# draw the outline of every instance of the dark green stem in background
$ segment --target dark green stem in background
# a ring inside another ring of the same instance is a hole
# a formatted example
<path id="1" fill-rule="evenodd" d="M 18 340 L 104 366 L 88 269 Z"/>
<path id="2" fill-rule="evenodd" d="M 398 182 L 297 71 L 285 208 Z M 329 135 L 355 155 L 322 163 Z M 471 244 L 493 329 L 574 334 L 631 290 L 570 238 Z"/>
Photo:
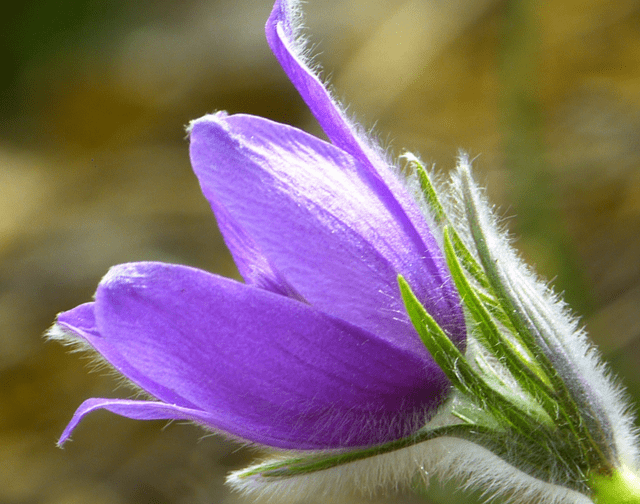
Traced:
<path id="1" fill-rule="evenodd" d="M 556 288 L 565 293 L 566 302 L 582 315 L 588 315 L 592 310 L 592 300 L 589 294 L 590 290 L 574 246 L 558 210 L 557 194 L 553 191 L 553 179 L 546 165 L 544 157 L 543 118 L 540 96 L 540 71 L 541 41 L 537 16 L 541 5 L 535 0 L 510 0 L 505 4 L 500 41 L 499 64 L 500 100 L 499 107 L 504 138 L 505 165 L 511 174 L 509 178 L 512 194 L 518 210 L 518 234 L 540 246 L 545 257 L 553 257 L 554 264 L 542 269 L 557 272 Z"/>

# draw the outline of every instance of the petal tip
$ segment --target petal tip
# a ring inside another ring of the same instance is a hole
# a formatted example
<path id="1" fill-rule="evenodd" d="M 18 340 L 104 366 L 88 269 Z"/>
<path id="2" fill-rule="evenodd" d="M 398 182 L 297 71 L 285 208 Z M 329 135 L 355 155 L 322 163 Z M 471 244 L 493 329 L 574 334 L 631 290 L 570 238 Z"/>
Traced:
<path id="1" fill-rule="evenodd" d="M 195 128 L 202 124 L 211 124 L 212 122 L 217 124 L 221 124 L 226 117 L 228 117 L 228 113 L 225 111 L 217 111 L 210 114 L 207 114 L 199 118 L 190 121 L 186 128 L 186 131 L 189 136 L 192 136 Z"/>
<path id="2" fill-rule="evenodd" d="M 70 310 L 58 313 L 55 323 L 45 332 L 44 337 L 49 341 L 56 341 L 61 343 L 66 346 L 76 347 L 81 350 L 86 348 L 86 342 L 88 335 L 97 333 L 94 312 L 94 303 L 90 302 L 78 306 Z"/>
<path id="3" fill-rule="evenodd" d="M 304 37 L 300 37 L 303 26 L 303 20 L 301 2 L 297 0 L 276 0 L 271 13 L 265 26 L 265 32 L 267 41 L 272 51 L 283 64 L 282 52 L 289 55 L 304 61 L 305 47 Z"/>
<path id="4" fill-rule="evenodd" d="M 65 431 L 56 443 L 56 447 L 60 449 L 64 449 L 64 445 L 70 438 L 70 433 L 67 433 L 66 430 Z"/>
<path id="5" fill-rule="evenodd" d="M 65 443 L 70 440 L 71 435 L 73 431 L 87 412 L 83 410 L 86 404 L 92 402 L 92 399 L 87 400 L 78 408 L 60 436 L 56 444 L 57 448 L 62 448 Z"/>

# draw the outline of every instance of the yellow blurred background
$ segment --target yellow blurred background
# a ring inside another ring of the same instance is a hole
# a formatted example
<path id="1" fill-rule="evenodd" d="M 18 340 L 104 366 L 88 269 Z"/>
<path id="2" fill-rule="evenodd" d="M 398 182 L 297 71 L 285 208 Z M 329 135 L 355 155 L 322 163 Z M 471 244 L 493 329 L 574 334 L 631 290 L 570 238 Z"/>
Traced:
<path id="1" fill-rule="evenodd" d="M 0 145 L 0 504 L 233 503 L 243 501 L 223 486 L 225 472 L 246 464 L 257 454 L 189 425 L 130 421 L 102 411 L 87 417 L 62 451 L 54 443 L 78 404 L 92 396 L 128 397 L 130 392 L 106 372 L 91 372 L 90 361 L 41 338 L 57 313 L 89 300 L 108 266 L 127 261 L 158 260 L 188 264 L 229 276 L 237 275 L 190 167 L 184 128 L 189 120 L 215 110 L 257 114 L 321 134 L 269 51 L 262 32 L 272 0 L 153 1 L 39 0 L 13 3 L 1 19 Z M 596 0 L 546 2 L 482 0 L 309 0 L 305 7 L 311 41 L 338 97 L 398 155 L 408 148 L 444 172 L 454 165 L 459 147 L 476 157 L 477 174 L 511 229 L 524 256 L 566 296 L 637 402 L 640 392 L 640 2 Z M 428 500 L 408 493 L 377 498 L 374 502 L 420 503 Z M 434 502 L 454 502 L 433 491 Z"/>

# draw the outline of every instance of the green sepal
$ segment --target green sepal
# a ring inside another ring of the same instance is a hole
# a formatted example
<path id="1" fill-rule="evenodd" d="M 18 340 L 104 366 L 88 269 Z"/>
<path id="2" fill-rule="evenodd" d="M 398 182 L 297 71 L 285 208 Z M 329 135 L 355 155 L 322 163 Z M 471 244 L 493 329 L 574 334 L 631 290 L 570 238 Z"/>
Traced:
<path id="1" fill-rule="evenodd" d="M 236 477 L 241 478 L 259 477 L 264 478 L 285 478 L 318 472 L 342 465 L 402 449 L 420 443 L 443 436 L 458 437 L 468 439 L 487 435 L 488 431 L 481 426 L 462 424 L 457 424 L 432 428 L 424 427 L 411 436 L 392 441 L 384 444 L 366 448 L 341 451 L 318 452 L 308 455 L 299 455 L 275 461 L 271 460 L 236 473 Z"/>
<path id="2" fill-rule="evenodd" d="M 443 224 L 447 219 L 445 211 L 437 195 L 437 192 L 426 169 L 417 157 L 411 153 L 407 152 L 401 156 L 401 157 L 407 160 L 414 168 L 419 181 L 421 190 L 426 202 L 430 208 L 432 212 L 437 224 Z"/>
<path id="3" fill-rule="evenodd" d="M 532 397 L 528 402 L 516 393 L 510 393 L 511 387 L 504 382 L 499 383 L 501 392 L 508 396 L 510 400 L 532 415 L 536 416 L 537 420 L 552 427 L 554 423 L 557 402 L 553 391 L 549 386 L 549 382 L 544 375 L 543 371 L 533 361 L 530 354 L 526 354 L 500 331 L 479 295 L 477 290 L 473 288 L 465 276 L 453 246 L 451 229 L 447 225 L 444 229 L 444 243 L 445 257 L 454 282 L 465 305 L 476 323 L 476 333 L 478 340 L 511 374 L 526 394 Z M 485 378 L 494 377 L 494 389 L 498 384 L 499 373 L 493 372 L 482 373 Z M 490 365 L 485 363 L 485 367 Z"/>
<path id="4" fill-rule="evenodd" d="M 455 394 L 452 398 L 450 408 L 450 414 L 459 419 L 466 424 L 486 427 L 493 431 L 502 431 L 503 429 L 496 419 L 487 411 L 478 407 L 477 403 L 467 396 L 460 394 Z"/>
<path id="5" fill-rule="evenodd" d="M 440 201 L 435 187 L 428 172 L 419 159 L 411 153 L 407 152 L 401 156 L 409 162 L 413 167 L 418 178 L 422 194 L 434 217 L 437 224 L 443 225 L 449 222 L 445 209 Z M 486 276 L 480 265 L 469 251 L 460 237 L 454 230 L 452 236 L 455 249 L 465 268 L 483 288 L 489 289 L 490 285 Z"/>
<path id="6" fill-rule="evenodd" d="M 485 291 L 491 292 L 491 287 L 487 277 L 479 263 L 476 260 L 466 246 L 456 231 L 450 226 L 450 232 L 451 245 L 456 255 L 460 260 L 464 268 Z"/>
<path id="7" fill-rule="evenodd" d="M 415 329 L 434 360 L 456 388 L 463 394 L 473 398 L 481 408 L 488 410 L 504 427 L 513 429 L 525 437 L 530 435 L 533 425 L 540 425 L 537 419 L 521 408 L 520 401 L 515 402 L 490 386 L 480 374 L 470 366 L 466 358 L 461 352 L 451 341 L 443 330 L 429 314 L 417 298 L 404 278 L 399 274 L 398 281 L 405 307 Z"/>
<path id="8" fill-rule="evenodd" d="M 547 336 L 538 319 L 542 316 L 536 311 L 538 307 L 521 304 L 518 295 L 499 266 L 500 262 L 490 250 L 487 244 L 487 236 L 479 214 L 472 188 L 471 174 L 466 170 L 461 172 L 462 190 L 469 227 L 483 269 L 486 274 L 496 299 L 511 322 L 513 329 L 512 335 L 517 338 L 532 355 L 549 381 L 557 402 L 557 424 L 569 430 L 581 453 L 581 459 L 590 467 L 611 468 L 611 448 L 606 436 L 598 424 L 596 433 L 590 431 L 588 424 L 598 419 L 598 415 L 593 412 L 590 404 L 581 398 L 589 396 L 582 391 L 569 391 L 569 383 L 579 387 L 580 380 L 573 376 L 566 376 L 552 363 L 550 355 L 544 350 L 550 345 L 561 345 L 554 339 L 556 335 Z M 564 348 L 555 355 L 564 357 Z M 565 366 L 565 371 L 570 372 L 570 366 Z M 594 433 L 599 438 L 594 440 Z"/>
<path id="9" fill-rule="evenodd" d="M 314 452 L 307 455 L 298 453 L 294 455 L 278 459 L 271 459 L 242 471 L 238 471 L 233 475 L 238 479 L 260 478 L 266 482 L 313 474 L 322 471 L 396 451 L 438 438 L 445 437 L 457 438 L 472 442 L 490 449 L 500 456 L 515 451 L 525 454 L 529 454 L 536 458 L 545 458 L 543 454 L 524 437 L 512 432 L 497 432 L 492 426 L 478 425 L 466 423 L 434 427 L 426 426 L 410 436 L 372 447 L 339 451 Z M 553 472 L 553 466 L 539 468 L 540 477 Z"/>

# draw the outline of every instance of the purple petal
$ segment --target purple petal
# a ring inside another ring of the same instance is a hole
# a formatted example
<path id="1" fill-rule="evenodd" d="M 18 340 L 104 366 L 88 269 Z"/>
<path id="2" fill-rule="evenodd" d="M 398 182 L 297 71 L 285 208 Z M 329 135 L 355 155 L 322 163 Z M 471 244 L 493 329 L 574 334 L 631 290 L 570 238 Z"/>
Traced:
<path id="1" fill-rule="evenodd" d="M 350 121 L 315 73 L 310 68 L 304 55 L 307 51 L 304 46 L 304 39 L 300 37 L 299 2 L 292 0 L 277 0 L 265 27 L 267 40 L 274 54 L 285 72 L 317 120 L 332 143 L 350 154 L 361 162 L 365 168 L 371 171 L 371 179 L 376 181 L 376 190 L 404 229 L 408 239 L 419 239 L 428 245 L 430 253 L 436 253 L 437 247 L 428 226 L 422 214 L 410 195 L 400 182 L 391 168 L 388 158 L 379 146 Z"/>
<path id="2" fill-rule="evenodd" d="M 133 400 L 98 398 L 93 398 L 85 401 L 78 408 L 58 441 L 58 445 L 61 445 L 70 438 L 72 432 L 86 415 L 97 410 L 103 409 L 128 418 L 139 420 L 190 420 L 202 424 L 212 424 L 216 419 L 206 412 L 200 410 L 187 408 L 161 402 Z"/>
<path id="3" fill-rule="evenodd" d="M 361 329 L 317 311 L 309 305 L 263 290 L 187 267 L 157 263 L 135 263 L 113 267 L 98 287 L 95 302 L 59 315 L 58 325 L 86 340 L 121 373 L 166 405 L 97 399 L 82 406 L 66 431 L 66 437 L 84 414 L 100 407 L 134 418 L 185 418 L 251 441 L 282 448 L 313 449 L 376 444 L 407 435 L 419 428 L 447 390 L 448 384 L 432 360 L 401 349 Z M 94 319 L 87 313 L 93 309 Z"/>
<path id="4" fill-rule="evenodd" d="M 316 74 L 309 67 L 304 56 L 305 48 L 299 37 L 298 3 L 290 0 L 277 0 L 265 27 L 267 40 L 273 52 L 284 71 L 322 127 L 332 143 L 353 155 L 357 157 L 363 154 L 363 146 L 360 137 L 354 133 L 354 129 L 338 105 L 332 98 L 329 93 Z"/>
<path id="5" fill-rule="evenodd" d="M 278 274 L 271 283 L 284 283 L 315 307 L 378 335 L 398 346 L 426 355 L 426 351 L 408 320 L 397 286 L 397 274 L 405 276 L 430 313 L 448 330 L 456 341 L 462 341 L 465 335 L 462 314 L 439 250 L 432 237 L 426 244 L 405 219 L 399 219 L 392 202 L 379 195 L 379 182 L 362 163 L 340 149 L 294 128 L 252 116 L 215 114 L 191 123 L 191 161 L 204 193 L 210 202 L 229 247 L 247 282 L 262 287 L 266 282 L 261 278 L 276 270 Z M 250 237 L 249 253 L 242 247 L 249 242 Z"/>
<path id="6" fill-rule="evenodd" d="M 304 299 L 289 283 L 283 276 L 265 256 L 256 243 L 244 230 L 231 213 L 222 205 L 217 202 L 212 192 L 205 193 L 216 215 L 218 226 L 230 251 L 234 257 L 234 261 L 238 270 L 247 283 L 275 293 L 303 301 Z M 201 179 L 201 187 L 203 183 Z"/>

